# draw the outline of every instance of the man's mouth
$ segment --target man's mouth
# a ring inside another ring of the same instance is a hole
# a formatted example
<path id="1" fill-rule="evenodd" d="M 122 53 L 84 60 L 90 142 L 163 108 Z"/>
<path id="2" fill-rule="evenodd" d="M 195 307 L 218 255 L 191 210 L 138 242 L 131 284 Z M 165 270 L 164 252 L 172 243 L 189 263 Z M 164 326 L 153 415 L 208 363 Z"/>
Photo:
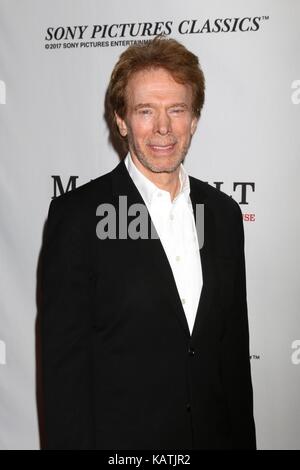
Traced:
<path id="1" fill-rule="evenodd" d="M 153 144 L 149 144 L 149 148 L 150 147 L 152 151 L 160 153 L 166 153 L 171 152 L 174 148 L 176 144 L 177 143 L 171 143 L 173 144 L 157 145 Z"/>

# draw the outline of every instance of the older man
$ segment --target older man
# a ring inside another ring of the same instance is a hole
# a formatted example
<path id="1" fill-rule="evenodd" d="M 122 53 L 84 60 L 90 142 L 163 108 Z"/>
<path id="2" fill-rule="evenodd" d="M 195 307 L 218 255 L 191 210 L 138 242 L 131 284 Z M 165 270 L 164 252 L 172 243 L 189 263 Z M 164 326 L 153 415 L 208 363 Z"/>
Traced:
<path id="1" fill-rule="evenodd" d="M 122 54 L 112 73 L 108 91 L 108 102 L 115 127 L 129 152 L 113 171 L 54 200 L 50 206 L 44 255 L 43 272 L 42 352 L 47 449 L 256 449 L 249 356 L 249 342 L 245 278 L 243 225 L 240 208 L 231 198 L 186 173 L 183 164 L 199 119 L 204 100 L 204 78 L 196 56 L 175 40 L 159 37 L 143 46 L 131 46 Z M 128 227 L 133 222 L 137 207 L 145 209 L 146 217 L 140 218 L 133 237 L 129 229 L 124 232 L 124 219 Z M 196 220 L 198 205 L 204 205 L 204 220 Z M 146 221 L 155 226 L 156 235 L 140 226 Z M 198 223 L 204 225 L 204 241 L 199 239 Z"/>

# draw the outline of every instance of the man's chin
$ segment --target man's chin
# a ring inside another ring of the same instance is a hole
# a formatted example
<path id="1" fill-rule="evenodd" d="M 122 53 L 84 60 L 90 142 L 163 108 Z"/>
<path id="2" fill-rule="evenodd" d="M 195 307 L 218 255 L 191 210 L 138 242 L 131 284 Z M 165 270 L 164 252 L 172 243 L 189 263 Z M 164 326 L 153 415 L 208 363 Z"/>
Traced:
<path id="1" fill-rule="evenodd" d="M 151 159 L 151 160 L 140 159 L 140 163 L 142 163 L 146 168 L 154 173 L 172 173 L 176 171 L 182 162 L 184 160 L 180 159 L 175 161 L 169 162 L 164 161 L 160 162 L 156 162 Z"/>
<path id="2" fill-rule="evenodd" d="M 166 173 L 170 174 L 176 171 L 180 165 L 180 164 L 174 167 L 157 167 L 153 166 L 147 168 L 154 173 Z"/>

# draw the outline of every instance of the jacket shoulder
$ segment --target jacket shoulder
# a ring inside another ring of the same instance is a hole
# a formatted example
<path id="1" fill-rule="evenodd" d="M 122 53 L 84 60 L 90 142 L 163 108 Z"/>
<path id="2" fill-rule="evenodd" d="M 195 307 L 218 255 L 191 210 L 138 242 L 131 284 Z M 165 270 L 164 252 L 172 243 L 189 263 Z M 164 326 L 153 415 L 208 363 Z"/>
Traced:
<path id="1" fill-rule="evenodd" d="M 91 225 L 91 221 L 94 221 L 97 208 L 102 202 L 110 202 L 112 199 L 112 192 L 111 175 L 113 171 L 111 171 L 92 180 L 80 186 L 57 197 L 51 201 L 48 211 L 47 224 L 47 229 L 54 228 L 59 225 L 66 227 L 71 227 L 83 230 Z"/>
<path id="2" fill-rule="evenodd" d="M 56 207 L 66 207 L 69 209 L 74 206 L 81 207 L 82 205 L 89 204 L 95 199 L 98 199 L 111 193 L 111 179 L 110 177 L 112 172 L 109 172 L 94 179 L 70 191 L 64 193 L 52 200 L 52 205 Z"/>
<path id="3" fill-rule="evenodd" d="M 204 203 L 208 204 L 214 211 L 221 212 L 226 211 L 227 215 L 231 213 L 234 215 L 238 215 L 241 216 L 241 210 L 239 205 L 232 197 L 220 190 L 205 182 L 194 177 L 190 176 L 191 189 L 195 195 L 202 195 L 200 196 Z"/>

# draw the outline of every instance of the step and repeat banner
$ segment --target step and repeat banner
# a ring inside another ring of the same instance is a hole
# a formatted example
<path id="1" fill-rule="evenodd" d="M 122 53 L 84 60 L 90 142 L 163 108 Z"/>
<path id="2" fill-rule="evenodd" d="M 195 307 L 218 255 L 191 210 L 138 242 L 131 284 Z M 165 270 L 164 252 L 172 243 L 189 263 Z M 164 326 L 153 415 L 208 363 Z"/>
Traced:
<path id="1" fill-rule="evenodd" d="M 300 449 L 300 311 L 299 267 L 300 133 L 300 2 L 296 0 L 191 0 L 187 2 L 122 0 L 0 0 L 0 242 L 1 260 L 0 331 L 0 449 L 40 449 L 42 437 L 39 431 L 42 425 L 39 385 L 39 342 L 38 338 L 39 264 L 44 225 L 51 199 L 113 169 L 119 162 L 118 153 L 111 143 L 105 115 L 105 95 L 111 71 L 120 54 L 130 44 L 144 42 L 161 33 L 180 41 L 198 56 L 205 74 L 207 87 L 205 107 L 185 165 L 189 173 L 229 194 L 240 204 L 244 218 L 248 300 L 255 413 L 258 449 Z"/>

